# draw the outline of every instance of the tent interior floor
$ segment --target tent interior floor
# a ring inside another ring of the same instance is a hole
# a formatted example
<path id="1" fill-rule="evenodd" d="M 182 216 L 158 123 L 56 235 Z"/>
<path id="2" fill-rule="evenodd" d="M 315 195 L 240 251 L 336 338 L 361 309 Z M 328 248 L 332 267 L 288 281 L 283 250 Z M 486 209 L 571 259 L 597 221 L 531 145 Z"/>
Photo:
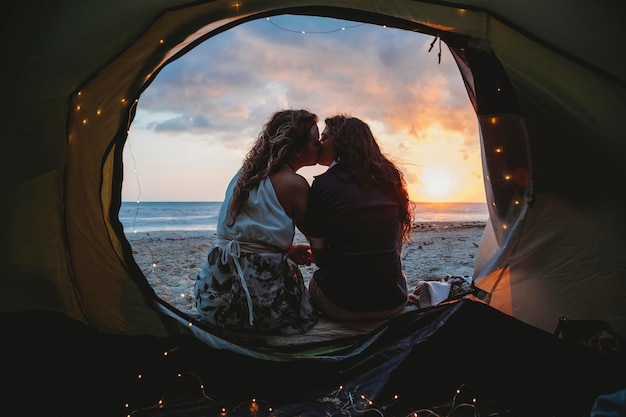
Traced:
<path id="1" fill-rule="evenodd" d="M 358 357 L 336 362 L 297 361 L 293 362 L 264 361 L 209 347 L 192 336 L 162 339 L 149 336 L 114 336 L 96 332 L 57 313 L 45 312 L 4 313 L 0 315 L 0 323 L 5 335 L 1 344 L 3 388 L 1 392 L 3 410 L 23 416 L 231 416 L 328 416 L 337 415 L 406 416 L 424 408 L 436 414 L 421 412 L 417 416 L 534 416 L 588 416 L 597 396 L 623 389 L 626 361 L 623 353 L 599 355 L 520 322 L 480 303 L 464 302 L 455 307 L 447 306 L 432 311 L 431 324 L 444 309 L 456 309 L 431 337 L 417 342 L 406 335 L 416 334 L 409 316 L 395 333 L 398 337 Z M 466 408 L 452 414 L 451 407 L 463 399 L 454 394 L 460 387 L 476 397 L 476 409 Z M 351 407 L 351 401 L 367 392 L 375 392 L 371 408 Z"/>

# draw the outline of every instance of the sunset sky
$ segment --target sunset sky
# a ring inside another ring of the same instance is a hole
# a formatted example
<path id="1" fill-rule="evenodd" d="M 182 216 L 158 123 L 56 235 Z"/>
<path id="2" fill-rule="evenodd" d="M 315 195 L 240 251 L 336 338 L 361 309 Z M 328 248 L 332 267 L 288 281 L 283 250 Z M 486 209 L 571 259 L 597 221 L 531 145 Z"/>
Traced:
<path id="1" fill-rule="evenodd" d="M 249 22 L 211 38 L 164 68 L 140 98 L 124 151 L 123 201 L 222 201 L 227 183 L 240 166 L 242 159 L 270 115 L 277 110 L 288 108 L 305 108 L 319 115 L 321 132 L 324 118 L 339 113 L 347 113 L 369 123 L 383 150 L 404 171 L 412 201 L 437 202 L 485 202 L 478 134 L 478 124 L 457 67 L 446 45 L 441 43 L 441 63 L 438 62 L 439 43 L 429 51 L 433 38 L 422 34 L 348 21 L 324 18 L 283 15 Z M 327 167 L 301 168 L 300 173 L 310 181 Z"/>

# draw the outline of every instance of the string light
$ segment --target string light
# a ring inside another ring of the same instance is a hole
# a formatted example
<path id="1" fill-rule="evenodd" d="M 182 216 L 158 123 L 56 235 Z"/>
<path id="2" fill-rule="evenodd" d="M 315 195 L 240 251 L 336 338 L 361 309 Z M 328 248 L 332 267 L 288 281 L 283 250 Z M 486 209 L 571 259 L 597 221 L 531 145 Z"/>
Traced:
<path id="1" fill-rule="evenodd" d="M 378 408 L 374 407 L 374 401 L 367 399 L 365 395 L 358 395 L 358 398 L 363 399 L 363 404 L 359 404 L 354 401 L 355 394 L 351 392 L 344 393 L 342 389 L 334 391 L 334 397 L 326 397 L 319 399 L 323 402 L 336 404 L 337 408 L 334 413 L 329 409 L 326 410 L 326 417 L 361 415 L 366 412 L 373 412 L 378 414 L 382 417 L 385 417 L 384 411 L 395 405 L 399 398 L 397 394 L 392 396 L 392 402 Z M 224 417 L 246 405 L 251 414 L 257 414 L 261 407 L 263 405 L 268 412 L 290 417 L 300 417 L 302 414 L 294 415 L 275 408 L 263 401 L 254 397 L 249 400 L 240 402 L 230 409 L 223 406 L 217 407 L 220 416 Z M 472 396 L 471 403 L 465 402 L 456 403 L 461 392 L 458 388 L 452 402 L 449 412 L 446 416 L 452 416 L 457 409 L 462 408 L 470 408 L 474 410 L 474 417 L 480 416 L 476 403 L 476 398 Z M 197 378 L 203 397 L 210 402 L 209 406 L 216 406 L 216 401 L 206 395 L 204 385 L 198 375 L 190 372 L 185 374 L 180 372 L 176 374 L 177 379 L 181 379 L 186 375 L 190 375 Z M 420 417 L 420 414 L 426 413 L 431 416 L 438 417 L 444 417 L 432 410 L 425 408 L 421 408 L 412 411 L 405 416 Z M 161 409 L 165 408 L 165 403 L 163 399 L 159 399 L 154 405 L 142 408 L 132 411 L 129 415 L 135 414 L 137 411 L 155 408 Z M 338 398 L 342 393 L 347 396 L 347 400 L 342 401 Z M 124 407 L 128 409 L 131 403 L 125 403 Z M 340 401 L 332 401 L 337 398 Z"/>
<path id="2" fill-rule="evenodd" d="M 326 408 L 325 413 L 326 417 L 348 417 L 372 412 L 385 417 L 384 412 L 397 405 L 400 397 L 397 393 L 393 395 L 388 403 L 377 406 L 374 401 L 363 394 L 357 394 L 351 391 L 346 391 L 342 384 L 336 389 L 331 391 L 329 396 L 318 398 L 319 402 L 324 403 Z M 180 381 L 186 376 L 191 376 L 197 381 L 202 397 L 208 401 L 208 407 L 214 407 L 219 415 L 223 417 L 233 413 L 245 406 L 250 413 L 256 415 L 262 407 L 274 416 L 280 415 L 286 417 L 301 417 L 301 413 L 296 416 L 276 408 L 257 397 L 253 397 L 248 400 L 243 400 L 233 407 L 229 408 L 223 405 L 219 405 L 214 399 L 206 394 L 205 386 L 201 378 L 194 372 L 179 372 L 174 373 L 175 378 Z M 479 417 L 477 402 L 473 389 L 470 385 L 463 384 L 455 392 L 446 417 L 454 415 L 455 411 L 460 408 L 469 408 L 473 409 L 475 417 Z M 435 417 L 444 417 L 432 409 L 420 408 L 409 412 L 405 417 L 424 417 L 424 414 Z M 156 409 L 166 409 L 166 403 L 162 397 L 154 403 L 146 407 L 136 409 L 127 415 L 130 416 L 143 410 Z M 170 353 L 181 348 L 177 347 L 164 352 L 162 357 L 168 357 Z M 127 410 L 131 408 L 131 402 L 126 401 L 123 406 Z M 139 373 L 137 379 L 143 380 L 143 374 Z"/>
<path id="3" fill-rule="evenodd" d="M 294 30 L 283 27 L 277 24 L 268 17 L 265 19 L 271 24 L 277 28 L 284 31 L 293 33 L 308 34 L 324 34 L 333 33 L 350 29 L 364 25 L 364 23 L 361 23 L 348 26 L 344 26 L 334 29 L 323 31 L 314 31 Z"/>
<path id="4" fill-rule="evenodd" d="M 136 235 L 138 232 L 136 227 L 136 223 L 139 211 L 141 198 L 141 184 L 140 182 L 136 164 L 136 160 L 131 146 L 130 141 L 127 141 L 126 147 L 129 154 L 134 164 L 133 171 L 135 175 L 135 179 L 137 184 L 138 194 L 137 198 L 135 202 L 135 211 L 131 227 Z M 154 255 L 150 247 L 146 241 L 142 239 L 140 241 L 148 250 L 150 254 L 151 261 L 151 265 L 154 274 L 156 271 L 157 263 L 155 259 L 154 260 Z M 138 99 L 135 99 L 129 111 L 132 111 L 134 107 L 138 104 Z M 130 117 L 129 119 L 129 123 L 127 127 L 127 134 L 130 129 Z M 149 232 L 145 234 L 149 236 Z M 122 100 L 124 103 L 125 99 Z"/>
<path id="5" fill-rule="evenodd" d="M 136 207 L 132 225 L 133 233 L 137 234 L 138 230 L 135 226 L 138 214 L 141 194 L 141 188 L 136 165 L 136 161 L 129 141 L 128 146 L 129 152 L 135 165 L 134 170 L 138 188 L 138 196 L 136 200 Z M 154 255 L 149 245 L 143 240 L 141 240 L 142 244 L 147 248 L 150 253 L 151 262 L 151 266 L 153 270 L 153 273 L 156 272 L 157 263 L 154 257 Z M 128 110 L 129 114 L 126 131 L 128 135 L 130 128 L 131 120 L 130 116 L 137 105 L 139 100 L 135 99 Z M 83 111 L 83 104 L 79 102 L 79 103 L 75 105 L 75 111 L 78 113 Z M 84 117 L 79 121 L 83 126 L 87 125 L 90 121 L 88 117 Z M 119 100 L 120 105 L 126 106 L 128 103 L 128 99 L 124 97 Z M 103 112 L 103 108 L 97 108 L 95 111 L 95 116 L 101 116 Z M 82 90 L 76 90 L 76 96 L 82 99 L 84 95 Z M 161 39 L 159 43 L 164 44 L 164 39 Z M 185 298 L 185 294 L 181 294 L 181 298 Z M 69 138 L 71 142 L 72 137 L 70 133 Z"/>

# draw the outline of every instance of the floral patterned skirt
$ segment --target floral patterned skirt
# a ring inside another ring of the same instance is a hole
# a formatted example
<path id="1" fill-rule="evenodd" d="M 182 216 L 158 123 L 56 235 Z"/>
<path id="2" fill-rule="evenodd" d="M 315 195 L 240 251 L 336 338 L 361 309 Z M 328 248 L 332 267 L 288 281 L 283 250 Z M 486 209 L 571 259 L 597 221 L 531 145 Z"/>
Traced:
<path id="1" fill-rule="evenodd" d="M 221 329 L 236 329 L 285 334 L 296 334 L 304 332 L 311 328 L 318 320 L 318 314 L 313 308 L 299 267 L 283 253 L 243 253 L 236 259 L 229 257 L 225 260 L 220 247 L 215 246 L 210 249 L 201 271 L 198 275 L 195 285 L 196 309 L 202 321 Z M 236 264 L 237 259 L 242 272 L 243 283 Z"/>

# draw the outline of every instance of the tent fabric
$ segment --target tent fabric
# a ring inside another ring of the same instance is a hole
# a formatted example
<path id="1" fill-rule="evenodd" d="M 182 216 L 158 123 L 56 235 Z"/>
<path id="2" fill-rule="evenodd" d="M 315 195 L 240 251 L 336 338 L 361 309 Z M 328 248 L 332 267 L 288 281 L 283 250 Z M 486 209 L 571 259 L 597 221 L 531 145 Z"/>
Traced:
<path id="1" fill-rule="evenodd" d="M 276 415 L 297 416 L 368 415 L 404 417 L 425 409 L 449 416 L 468 415 L 566 417 L 588 415 L 597 397 L 614 392 L 622 387 L 626 361 L 609 355 L 598 356 L 502 313 L 480 302 L 462 300 L 407 314 L 393 321 L 383 335 L 358 355 L 339 361 L 265 361 L 223 349 L 213 349 L 194 336 L 163 338 L 136 335 L 132 344 L 127 338 L 96 331 L 59 313 L 42 312 L 8 313 L 0 316 L 2 330 L 20 337 L 8 338 L 0 347 L 0 353 L 5 360 L 3 374 L 7 381 L 1 394 L 3 409 L 6 415 L 121 416 L 247 416 Z M 478 410 L 464 409 L 450 413 L 455 390 L 470 387 Z M 250 405 L 254 398 L 257 408 Z"/>
<path id="2" fill-rule="evenodd" d="M 475 284 L 490 293 L 482 302 L 529 325 L 551 333 L 560 317 L 607 320 L 616 332 L 626 335 L 626 221 L 621 203 L 625 180 L 620 168 L 626 153 L 626 59 L 621 49 L 626 39 L 618 1 L 581 2 L 501 1 L 487 0 L 438 3 L 426 1 L 255 1 L 234 6 L 226 1 L 147 0 L 128 2 L 69 1 L 56 4 L 37 0 L 10 2 L 0 30 L 7 46 L 1 74 L 3 143 L 1 173 L 4 201 L 0 213 L 3 247 L 0 258 L 3 268 L 0 313 L 56 312 L 100 332 L 118 335 L 168 337 L 189 334 L 189 329 L 161 310 L 159 301 L 134 261 L 117 216 L 121 202 L 122 152 L 137 100 L 161 69 L 205 39 L 249 20 L 280 14 L 301 14 L 341 18 L 392 26 L 438 36 L 452 49 L 479 121 L 489 220 L 479 251 L 474 273 Z"/>

